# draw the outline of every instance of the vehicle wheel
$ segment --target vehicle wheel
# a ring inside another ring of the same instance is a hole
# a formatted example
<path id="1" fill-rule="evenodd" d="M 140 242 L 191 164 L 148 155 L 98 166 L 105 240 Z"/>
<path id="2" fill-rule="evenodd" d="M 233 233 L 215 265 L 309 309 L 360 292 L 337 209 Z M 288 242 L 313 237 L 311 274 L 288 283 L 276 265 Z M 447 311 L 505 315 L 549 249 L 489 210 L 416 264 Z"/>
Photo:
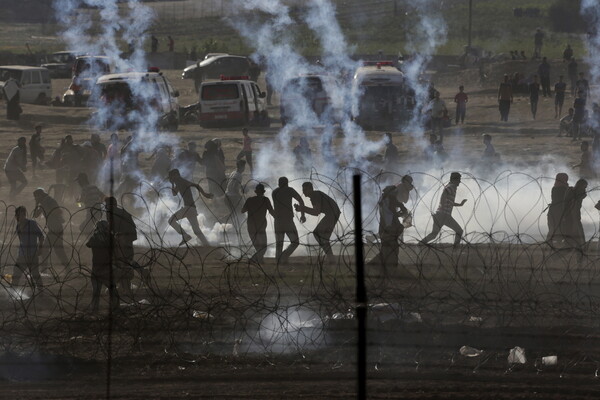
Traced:
<path id="1" fill-rule="evenodd" d="M 182 123 L 187 124 L 191 124 L 198 123 L 199 119 L 199 117 L 196 111 L 187 111 L 189 112 L 185 113 L 182 119 Z"/>

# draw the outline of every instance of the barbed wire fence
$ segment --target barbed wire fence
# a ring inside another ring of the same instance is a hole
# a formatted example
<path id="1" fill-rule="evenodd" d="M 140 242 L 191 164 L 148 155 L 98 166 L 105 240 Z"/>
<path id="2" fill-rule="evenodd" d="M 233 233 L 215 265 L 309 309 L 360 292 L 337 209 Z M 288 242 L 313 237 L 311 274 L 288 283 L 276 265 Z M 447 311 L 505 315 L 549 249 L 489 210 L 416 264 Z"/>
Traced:
<path id="1" fill-rule="evenodd" d="M 406 230 L 397 269 L 386 268 L 373 259 L 380 246 L 375 234 L 378 218 L 376 203 L 368 209 L 363 203 L 367 284 L 369 303 L 369 359 L 380 368 L 390 364 L 452 368 L 461 365 L 475 370 L 505 362 L 506 342 L 515 337 L 529 345 L 533 359 L 558 352 L 568 360 L 560 365 L 565 372 L 600 358 L 600 348 L 592 344 L 598 327 L 596 315 L 600 305 L 598 254 L 594 243 L 598 236 L 595 224 L 583 251 L 551 245 L 535 237 L 544 235 L 547 178 L 527 176 L 529 205 L 539 214 L 524 227 L 519 219 L 523 204 L 510 202 L 520 188 L 508 193 L 496 185 L 501 180 L 526 174 L 506 171 L 489 180 L 468 176 L 471 183 L 463 188 L 474 204 L 471 212 L 461 210 L 462 222 L 480 229 L 466 230 L 465 243 L 457 248 L 451 247 L 451 235 L 443 232 L 438 245 L 418 246 L 422 231 Z M 258 355 L 301 355 L 305 360 L 325 360 L 335 365 L 353 360 L 355 339 L 353 215 L 344 211 L 332 239 L 337 262 L 328 265 L 311 236 L 310 227 L 301 228 L 300 247 L 287 265 L 278 265 L 271 256 L 262 264 L 251 261 L 252 252 L 244 222 L 234 222 L 219 201 L 204 200 L 200 207 L 206 219 L 205 229 L 212 220 L 220 231 L 217 247 L 173 246 L 165 216 L 173 212 L 163 200 L 165 191 L 142 181 L 138 191 L 120 196 L 125 203 L 135 200 L 135 220 L 138 227 L 135 260 L 150 271 L 150 281 L 136 274 L 131 283 L 133 298 L 125 300 L 113 312 L 112 353 L 121 357 L 141 352 L 172 356 L 191 362 L 207 355 L 250 357 Z M 0 283 L 0 340 L 4 351 L 49 353 L 100 360 L 107 356 L 107 328 L 108 294 L 103 292 L 100 312 L 91 312 L 91 252 L 85 245 L 89 236 L 78 229 L 88 210 L 64 211 L 66 217 L 64 243 L 71 262 L 65 269 L 53 254 L 41 265 L 44 286 L 35 288 L 30 277 L 20 285 L 10 280 L 17 253 L 13 204 L 1 203 L 0 232 L 0 257 L 2 268 Z M 309 179 L 335 199 L 342 210 L 353 210 L 352 194 L 342 177 L 357 171 L 345 168 L 335 178 L 313 173 Z M 400 175 L 369 175 L 363 172 L 363 183 L 375 198 L 389 182 L 400 182 Z M 426 199 L 428 190 L 422 189 L 409 202 L 413 212 L 433 211 L 436 204 Z M 461 345 L 487 347 L 487 352 L 472 359 L 459 356 Z M 412 173 L 416 180 L 427 177 L 442 187 L 444 181 L 426 174 Z M 480 219 L 481 209 L 492 215 L 492 226 Z M 584 219 L 597 220 L 597 212 L 584 210 Z M 579 338 L 560 351 L 560 344 L 573 337 Z M 273 247 L 273 231 L 268 231 L 269 246 Z M 489 199 L 500 199 L 499 210 Z M 246 186 L 252 189 L 257 182 L 249 181 Z M 495 229 L 500 220 L 505 230 Z M 293 187 L 300 179 L 289 182 Z"/>

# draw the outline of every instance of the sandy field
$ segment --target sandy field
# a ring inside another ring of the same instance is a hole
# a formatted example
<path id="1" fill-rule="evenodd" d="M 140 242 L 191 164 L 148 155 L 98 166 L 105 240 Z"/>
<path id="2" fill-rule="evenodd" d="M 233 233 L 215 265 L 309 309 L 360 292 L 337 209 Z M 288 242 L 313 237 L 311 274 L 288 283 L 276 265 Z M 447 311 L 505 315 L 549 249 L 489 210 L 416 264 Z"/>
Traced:
<path id="1" fill-rule="evenodd" d="M 5 351 L 0 357 L 0 397 L 10 399 L 96 399 L 102 398 L 129 399 L 218 398 L 251 399 L 344 399 L 356 397 L 356 321 L 353 316 L 355 286 L 353 237 L 344 237 L 333 247 L 338 257 L 335 265 L 324 265 L 308 234 L 301 235 L 301 249 L 288 265 L 278 267 L 271 256 L 260 266 L 248 261 L 249 243 L 230 245 L 222 238 L 215 238 L 222 245 L 210 248 L 158 245 L 157 237 L 168 231 L 165 218 L 145 227 L 151 245 L 136 246 L 136 260 L 151 268 L 152 281 L 145 285 L 137 274 L 133 281 L 135 298 L 109 315 L 106 292 L 97 315 L 88 310 L 92 291 L 89 278 L 91 256 L 77 227 L 84 215 L 70 199 L 63 204 L 71 214 L 66 237 L 72 260 L 66 270 L 56 263 L 46 266 L 43 291 L 13 286 L 5 278 L 0 283 L 0 339 Z M 434 191 L 422 194 L 434 200 L 421 201 L 414 211 L 420 227 L 407 231 L 398 269 L 390 272 L 377 265 L 368 266 L 368 392 L 371 399 L 597 399 L 600 350 L 595 314 L 600 306 L 596 251 L 591 250 L 582 257 L 567 250 L 552 249 L 534 239 L 545 230 L 544 200 L 519 195 L 515 201 L 498 189 L 508 206 L 498 219 L 501 233 L 490 233 L 490 240 L 479 240 L 494 229 L 481 222 L 481 230 L 468 236 L 469 242 L 454 250 L 445 244 L 452 236 L 444 230 L 442 243 L 428 248 L 414 243 L 431 224 L 425 208 L 436 208 Z M 498 81 L 504 72 L 532 72 L 536 64 L 511 62 L 489 66 L 489 79 L 483 86 L 478 83 L 476 70 L 438 72 L 432 78 L 453 114 L 452 99 L 461 83 L 470 97 L 465 125 L 447 127 L 444 145 L 451 159 L 445 167 L 428 166 L 421 162 L 423 135 L 407 131 L 392 133 L 402 158 L 398 173 L 409 173 L 427 183 L 454 168 L 476 177 L 481 188 L 503 174 L 523 174 L 540 187 L 533 193 L 548 193 L 557 168 L 569 173 L 573 185 L 578 173 L 569 167 L 579 161 L 579 142 L 558 136 L 558 121 L 554 117 L 554 99 L 541 97 L 536 121 L 530 117 L 528 98 L 516 94 L 508 122 L 500 122 L 496 99 Z M 21 135 L 29 137 L 37 123 L 44 125 L 42 142 L 49 157 L 64 135 L 71 134 L 77 144 L 89 139 L 91 131 L 87 124 L 90 109 L 26 105 L 20 122 L 0 120 L 0 164 Z M 194 139 L 200 146 L 215 136 L 222 140 L 228 173 L 235 168 L 235 157 L 241 149 L 240 129 L 203 129 L 196 125 L 181 125 L 175 134 L 183 143 Z M 3 275 L 11 273 L 15 250 L 13 206 L 9 205 L 6 178 L 0 177 L 0 231 L 0 259 Z M 31 179 L 17 202 L 33 208 L 33 189 L 55 183 L 54 170 L 44 169 Z M 491 172 L 481 161 L 483 133 L 491 134 L 503 164 Z M 596 182 L 591 180 L 585 205 L 587 238 L 597 232 Z M 270 128 L 251 128 L 255 154 L 275 141 L 281 125 L 275 121 Z M 180 71 L 168 70 L 164 72 L 180 93 L 180 105 L 196 102 L 191 81 L 180 79 Z M 469 200 L 460 216 L 473 227 L 479 215 L 466 207 L 481 207 L 484 189 L 474 194 L 463 191 Z M 508 364 L 509 351 L 517 345 L 525 349 L 526 363 Z M 518 225 L 521 208 L 532 216 L 521 242 Z M 208 199 L 202 204 L 219 220 L 223 205 Z M 364 248 L 368 260 L 378 251 L 369 233 Z M 53 95 L 60 95 L 70 81 L 54 80 Z M 461 347 L 467 345 L 482 351 L 470 357 L 461 355 Z M 558 365 L 545 365 L 541 357 L 558 355 Z M 354 222 L 347 215 L 340 227 L 348 234 Z M 368 131 L 366 137 L 378 141 L 384 132 Z M 311 140 L 312 151 L 320 158 L 319 140 Z M 553 71 L 566 71 L 566 66 L 556 60 Z M 563 115 L 574 100 L 567 94 Z M 277 120 L 279 107 L 272 106 L 269 113 Z M 334 141 L 334 147 L 344 141 L 340 134 Z M 294 146 L 300 133 L 295 132 L 291 141 Z M 373 209 L 367 209 L 367 218 L 374 218 Z M 150 169 L 150 161 L 142 161 L 143 168 Z M 101 135 L 106 144 L 109 132 Z M 325 186 L 329 179 L 316 180 Z"/>

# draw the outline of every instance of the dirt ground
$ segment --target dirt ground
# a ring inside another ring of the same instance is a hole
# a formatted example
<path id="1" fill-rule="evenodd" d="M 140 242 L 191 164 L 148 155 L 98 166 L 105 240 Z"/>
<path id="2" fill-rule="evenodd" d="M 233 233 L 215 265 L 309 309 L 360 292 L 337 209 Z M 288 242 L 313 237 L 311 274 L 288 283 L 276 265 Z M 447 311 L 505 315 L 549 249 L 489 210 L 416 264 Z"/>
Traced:
<path id="1" fill-rule="evenodd" d="M 125 399 L 218 398 L 251 399 L 343 399 L 356 397 L 355 320 L 322 320 L 327 329 L 310 331 L 313 336 L 290 351 L 259 351 L 247 346 L 256 339 L 250 332 L 262 332 L 247 314 L 254 309 L 268 310 L 272 296 L 280 306 L 307 294 L 323 303 L 315 307 L 329 315 L 351 301 L 354 291 L 352 253 L 348 253 L 336 271 L 318 271 L 314 256 L 294 258 L 290 270 L 281 270 L 270 260 L 261 268 L 227 259 L 222 249 L 162 249 L 153 272 L 156 287 L 140 290 L 140 298 L 150 299 L 150 306 L 123 307 L 110 318 L 106 312 L 94 316 L 85 310 L 92 292 L 85 271 L 58 271 L 57 283 L 31 301 L 0 302 L 4 348 L 8 349 L 0 359 L 0 397 L 10 399 L 89 399 L 104 398 Z M 515 282 L 527 282 L 534 276 L 545 284 L 525 300 L 530 283 L 509 290 L 503 281 L 483 292 L 476 292 L 477 280 L 457 272 L 458 264 L 471 273 L 487 260 L 502 258 L 502 249 L 491 249 L 488 254 L 471 247 L 443 262 L 443 255 L 407 246 L 401 260 L 419 259 L 413 263 L 405 262 L 409 277 L 399 272 L 389 279 L 374 279 L 368 289 L 372 302 L 391 299 L 406 306 L 431 302 L 439 315 L 447 314 L 449 322 L 439 323 L 424 313 L 410 321 L 405 318 L 411 309 L 405 309 L 389 322 L 373 317 L 369 321 L 368 398 L 381 399 L 597 399 L 600 349 L 596 322 L 581 319 L 576 305 L 592 306 L 598 283 L 593 260 L 577 270 L 577 278 L 553 279 L 551 290 L 564 292 L 565 313 L 573 311 L 578 318 L 551 319 L 550 326 L 514 312 L 511 317 L 519 320 L 520 329 L 501 329 L 496 325 L 459 323 L 452 310 L 455 304 L 490 310 L 482 303 L 498 301 L 498 308 L 525 309 L 515 303 L 542 304 L 550 277 L 531 273 L 532 260 L 546 258 L 546 249 L 514 247 L 522 258 L 515 262 Z M 446 129 L 445 148 L 461 159 L 466 169 L 476 164 L 483 150 L 481 134 L 493 134 L 495 149 L 510 168 L 535 165 L 549 155 L 565 166 L 579 162 L 579 143 L 558 135 L 553 98 L 541 97 L 536 121 L 531 118 L 527 97 L 516 95 L 508 122 L 500 122 L 496 99 L 497 81 L 481 86 L 476 83 L 475 72 L 440 73 L 432 77 L 450 109 L 458 84 L 464 84 L 470 100 L 465 124 Z M 72 134 L 77 144 L 89 139 L 91 131 L 87 125 L 88 109 L 23 105 L 24 113 L 18 123 L 0 118 L 0 164 L 4 161 L 19 136 L 30 136 L 36 123 L 44 124 L 43 142 L 49 155 L 65 134 Z M 176 135 L 184 142 L 195 139 L 200 145 L 214 137 L 222 138 L 228 172 L 234 169 L 235 157 L 241 148 L 240 129 L 203 129 L 195 125 L 181 125 Z M 393 133 L 407 171 L 413 158 L 421 156 L 412 132 Z M 31 178 L 18 203 L 33 207 L 33 189 L 54 182 L 54 170 L 46 169 Z M 180 105 L 196 102 L 190 80 L 180 80 L 180 71 L 164 71 L 181 94 Z M 13 211 L 7 207 L 2 215 L 2 267 L 9 267 L 7 256 Z M 252 128 L 255 149 L 274 140 L 281 126 L 276 122 L 269 128 Z M 508 350 L 517 345 L 527 348 L 528 363 L 510 367 L 507 362 Z M 486 349 L 482 355 L 471 358 L 461 356 L 458 349 L 464 344 Z M 107 386 L 108 329 L 113 330 L 110 389 Z M 209 317 L 190 318 L 190 311 L 206 305 L 214 305 Z M 495 70 L 530 72 L 532 64 L 494 66 Z M 540 357 L 558 353 L 558 366 L 542 366 Z M 70 82 L 55 79 L 52 93 L 59 96 Z M 238 352 L 232 332 L 247 332 Z M 76 247 L 80 259 L 90 258 L 80 239 Z M 1 178 L 0 199 L 8 200 L 6 178 Z M 433 265 L 453 271 L 446 274 L 427 269 Z M 383 132 L 368 132 L 368 138 L 379 139 Z M 502 294 L 513 291 L 511 299 L 495 299 Z M 567 95 L 563 115 L 574 100 Z M 415 284 L 415 275 L 429 282 Z M 269 109 L 276 118 L 279 109 L 275 106 Z M 556 71 L 567 67 L 556 61 Z M 560 259 L 553 268 L 559 272 Z"/>

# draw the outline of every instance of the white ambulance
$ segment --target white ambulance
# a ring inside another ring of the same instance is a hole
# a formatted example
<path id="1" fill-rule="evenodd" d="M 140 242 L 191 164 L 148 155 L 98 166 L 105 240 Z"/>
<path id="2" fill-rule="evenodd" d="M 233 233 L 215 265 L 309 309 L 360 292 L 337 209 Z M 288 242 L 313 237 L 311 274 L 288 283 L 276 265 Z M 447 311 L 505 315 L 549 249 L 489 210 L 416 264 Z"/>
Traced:
<path id="1" fill-rule="evenodd" d="M 199 89 L 199 101 L 197 111 L 200 125 L 206 127 L 231 126 L 245 126 L 249 125 L 260 126 L 271 126 L 265 99 L 266 95 L 261 91 L 256 82 L 250 80 L 248 76 L 234 76 L 230 77 L 222 76 L 220 80 L 203 82 Z"/>
<path id="2" fill-rule="evenodd" d="M 353 118 L 356 123 L 367 129 L 389 129 L 398 127 L 411 119 L 415 104 L 415 97 L 414 92 L 408 83 L 404 74 L 396 68 L 392 61 L 367 61 L 363 66 L 358 68 L 353 79 L 353 92 L 359 97 L 358 108 L 353 110 Z"/>

